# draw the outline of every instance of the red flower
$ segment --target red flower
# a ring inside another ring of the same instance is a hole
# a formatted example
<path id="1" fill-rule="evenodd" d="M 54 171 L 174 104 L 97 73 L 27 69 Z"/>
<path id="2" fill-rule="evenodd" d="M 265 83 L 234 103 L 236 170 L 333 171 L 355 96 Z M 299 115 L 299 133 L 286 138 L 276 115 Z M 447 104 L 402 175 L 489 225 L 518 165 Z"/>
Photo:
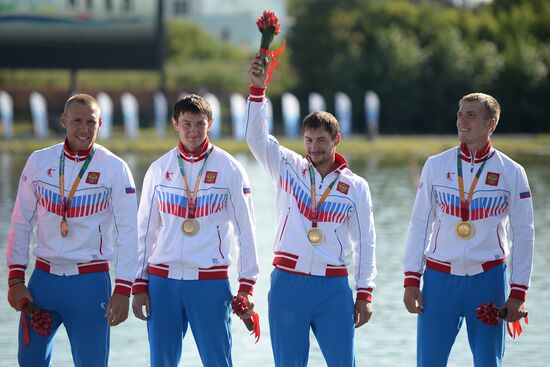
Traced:
<path id="1" fill-rule="evenodd" d="M 274 51 L 269 50 L 270 45 L 273 40 L 274 36 L 280 34 L 280 25 L 278 22 L 278 17 L 271 11 L 265 10 L 262 15 L 257 19 L 256 24 L 261 34 L 260 56 L 259 57 L 264 67 L 266 63 L 266 58 L 269 54 L 271 58 L 271 65 L 267 75 L 266 84 L 269 84 L 272 73 L 275 65 L 279 65 L 280 62 L 277 57 L 284 52 L 285 42 L 283 44 L 280 50 Z M 263 69 L 260 75 L 264 73 Z"/>
<path id="2" fill-rule="evenodd" d="M 497 325 L 501 321 L 506 318 L 508 310 L 504 307 L 498 308 L 494 302 L 487 304 L 483 304 L 478 308 L 475 309 L 477 314 L 477 318 L 482 322 L 489 325 Z M 515 339 L 516 336 L 520 336 L 522 332 L 522 328 L 519 320 L 507 323 L 507 329 L 510 336 Z M 528 324 L 528 314 L 526 311 L 522 316 L 522 318 L 525 318 L 525 323 Z"/>
<path id="3" fill-rule="evenodd" d="M 30 322 L 31 326 L 35 331 L 38 335 L 45 336 L 49 336 L 52 330 L 53 322 L 51 315 L 48 311 L 39 308 L 35 303 L 31 302 L 26 298 L 22 298 L 20 306 L 21 306 L 22 313 L 21 315 L 24 338 L 24 346 L 28 345 L 30 341 L 29 331 L 27 321 L 25 314 L 31 318 Z"/>
<path id="4" fill-rule="evenodd" d="M 233 313 L 240 317 L 250 312 L 250 306 L 246 298 L 242 296 L 238 295 L 233 297 L 231 304 Z M 260 334 L 260 330 L 259 315 L 255 312 L 253 312 L 252 316 L 243 320 L 244 323 L 248 330 L 251 331 L 251 335 L 254 335 L 256 339 L 255 343 L 259 342 Z"/>

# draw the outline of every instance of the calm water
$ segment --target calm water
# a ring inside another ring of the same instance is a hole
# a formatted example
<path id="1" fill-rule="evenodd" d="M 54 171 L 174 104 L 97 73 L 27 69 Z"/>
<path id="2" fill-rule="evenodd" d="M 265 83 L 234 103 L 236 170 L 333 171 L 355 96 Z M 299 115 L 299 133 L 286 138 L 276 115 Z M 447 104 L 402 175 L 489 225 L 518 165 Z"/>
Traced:
<path id="1" fill-rule="evenodd" d="M 374 200 L 376 225 L 378 234 L 377 249 L 378 268 L 377 287 L 374 298 L 375 315 L 367 325 L 357 330 L 356 341 L 358 366 L 415 366 L 416 317 L 407 313 L 402 303 L 402 264 L 405 236 L 415 192 L 411 178 L 411 168 L 409 164 L 390 165 L 371 160 L 351 161 L 352 170 L 368 179 Z M 522 336 L 515 341 L 507 337 L 505 366 L 521 365 L 530 367 L 548 366 L 550 358 L 550 314 L 549 310 L 550 280 L 546 270 L 550 268 L 550 206 L 550 169 L 548 160 L 544 162 L 521 162 L 527 170 L 534 198 L 537 237 L 533 278 L 528 297 L 530 321 Z M 256 309 L 261 317 L 262 336 L 258 344 L 254 343 L 240 320 L 233 318 L 233 358 L 235 366 L 273 366 L 267 318 L 267 296 L 272 257 L 271 244 L 274 237 L 274 186 L 251 156 L 239 155 L 238 159 L 243 163 L 251 179 L 257 222 L 257 234 L 261 273 L 255 292 Z M 145 323 L 131 315 L 125 323 L 112 329 L 110 366 L 148 366 L 148 347 Z M 0 251 L 3 263 L 11 213 L 16 194 L 17 184 L 26 156 L 0 154 Z M 0 303 L 0 348 L 3 352 L 0 366 L 16 366 L 18 316 L 5 301 L 7 272 L 7 267 L 2 265 L 0 275 L 0 292 L 3 299 Z M 452 351 L 449 366 L 472 366 L 465 328 L 462 329 Z M 61 328 L 58 333 L 53 358 L 53 366 L 73 366 L 66 332 Z M 132 155 L 123 156 L 131 167 L 139 189 L 146 169 L 155 156 Z M 184 340 L 182 366 L 202 366 L 190 332 Z M 325 366 L 324 361 L 315 340 L 311 336 L 310 366 Z M 237 289 L 233 272 L 231 278 L 233 290 Z"/>

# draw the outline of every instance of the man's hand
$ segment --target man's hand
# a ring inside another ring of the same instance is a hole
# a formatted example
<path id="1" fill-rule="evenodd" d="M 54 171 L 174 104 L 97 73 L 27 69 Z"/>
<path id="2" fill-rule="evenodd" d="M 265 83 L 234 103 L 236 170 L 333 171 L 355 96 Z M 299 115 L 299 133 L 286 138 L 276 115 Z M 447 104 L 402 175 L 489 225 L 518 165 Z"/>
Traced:
<path id="1" fill-rule="evenodd" d="M 423 302 L 423 298 L 420 290 L 418 287 L 410 286 L 406 286 L 404 293 L 403 301 L 407 309 L 411 313 L 422 313 L 424 308 Z"/>
<path id="2" fill-rule="evenodd" d="M 373 307 L 371 302 L 364 300 L 356 300 L 354 308 L 354 316 L 355 328 L 359 328 L 369 321 L 373 313 Z"/>
<path id="3" fill-rule="evenodd" d="M 28 289 L 24 283 L 19 283 L 12 286 L 8 289 L 8 301 L 11 307 L 17 311 L 21 311 L 20 306 L 22 298 L 27 298 L 32 303 L 33 299 Z"/>
<path id="4" fill-rule="evenodd" d="M 115 326 L 123 322 L 127 319 L 128 315 L 129 307 L 129 298 L 123 295 L 117 294 L 113 294 L 110 300 L 104 316 L 108 318 L 108 322 L 110 326 Z"/>
<path id="5" fill-rule="evenodd" d="M 509 298 L 504 305 L 505 308 L 507 308 L 507 315 L 505 320 L 509 322 L 514 322 L 520 319 L 524 314 L 527 310 L 526 309 L 525 302 L 521 300 L 514 298 Z"/>
<path id="6" fill-rule="evenodd" d="M 251 62 L 248 71 L 248 75 L 250 82 L 253 87 L 258 87 L 262 88 L 266 86 L 267 72 L 261 73 L 263 68 L 262 66 L 262 62 L 259 58 L 259 53 L 257 53 Z M 271 61 L 268 56 L 266 60 L 265 70 L 268 70 Z"/>
<path id="7" fill-rule="evenodd" d="M 238 292 L 238 296 L 242 296 L 243 297 L 247 300 L 248 304 L 249 311 L 245 314 L 239 316 L 240 318 L 244 320 L 249 318 L 252 317 L 252 316 L 254 312 L 254 306 L 253 297 L 249 294 L 245 292 Z"/>
<path id="8" fill-rule="evenodd" d="M 139 319 L 146 321 L 151 314 L 150 311 L 150 303 L 147 291 L 142 293 L 138 293 L 133 296 L 132 307 L 133 312 L 135 316 Z M 143 312 L 143 307 L 145 307 L 145 315 Z"/>

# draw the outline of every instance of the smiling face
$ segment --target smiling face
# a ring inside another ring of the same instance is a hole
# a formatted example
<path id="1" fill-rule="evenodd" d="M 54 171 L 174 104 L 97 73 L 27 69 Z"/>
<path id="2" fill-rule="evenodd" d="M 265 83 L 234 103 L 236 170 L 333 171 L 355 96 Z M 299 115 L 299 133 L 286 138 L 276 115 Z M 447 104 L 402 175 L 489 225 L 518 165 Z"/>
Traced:
<path id="1" fill-rule="evenodd" d="M 66 137 L 69 148 L 73 151 L 86 151 L 94 144 L 97 138 L 98 131 L 102 123 L 99 106 L 95 103 L 87 104 L 75 101 L 67 105 L 65 111 L 61 116 L 61 125 L 66 129 Z"/>
<path id="2" fill-rule="evenodd" d="M 496 126 L 496 119 L 493 117 L 489 117 L 484 105 L 480 102 L 476 101 L 462 101 L 459 105 L 459 109 L 457 113 L 457 125 L 458 135 L 460 142 L 466 144 L 471 150 L 480 151 L 487 145 Z"/>
<path id="3" fill-rule="evenodd" d="M 336 148 L 340 141 L 340 134 L 338 133 L 335 138 L 332 138 L 328 131 L 320 127 L 315 129 L 308 128 L 304 130 L 303 137 L 305 150 L 311 161 L 318 170 L 326 166 L 331 167 L 333 165 Z"/>
<path id="4" fill-rule="evenodd" d="M 207 133 L 211 126 L 213 121 L 211 118 L 210 122 L 204 114 L 196 114 L 189 112 L 184 112 L 178 116 L 177 120 L 172 117 L 172 123 L 179 136 L 180 142 L 183 144 L 184 148 L 190 152 L 197 152 L 200 148 L 207 136 Z"/>

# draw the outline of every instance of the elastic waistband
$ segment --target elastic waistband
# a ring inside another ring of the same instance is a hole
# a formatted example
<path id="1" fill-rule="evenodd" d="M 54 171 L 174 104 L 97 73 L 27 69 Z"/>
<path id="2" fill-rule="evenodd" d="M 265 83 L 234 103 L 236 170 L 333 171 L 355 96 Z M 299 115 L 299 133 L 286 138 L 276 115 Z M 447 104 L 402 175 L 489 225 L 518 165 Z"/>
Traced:
<path id="1" fill-rule="evenodd" d="M 183 268 L 171 267 L 165 264 L 149 264 L 148 269 L 148 273 L 158 276 L 168 278 L 188 280 L 207 280 L 228 279 L 228 266 L 216 266 L 208 268 Z"/>
<path id="2" fill-rule="evenodd" d="M 57 275 L 75 275 L 99 272 L 109 271 L 109 265 L 107 260 L 102 260 L 94 261 L 86 263 L 64 264 L 53 264 L 46 260 L 41 258 L 37 258 L 35 264 L 35 268 L 45 272 L 51 273 Z"/>
<path id="3" fill-rule="evenodd" d="M 275 252 L 275 256 L 272 264 L 276 268 L 287 272 L 299 274 L 304 275 L 312 275 L 295 269 L 300 256 L 289 253 L 283 252 Z M 335 265 L 327 264 L 325 268 L 325 272 L 324 276 L 331 277 L 347 277 L 348 273 L 346 265 Z"/>
<path id="4" fill-rule="evenodd" d="M 492 269 L 505 262 L 505 258 L 480 263 L 475 266 L 469 266 L 470 270 L 469 274 L 462 271 L 457 271 L 456 267 L 450 262 L 442 261 L 434 259 L 428 257 L 426 260 L 426 267 L 438 271 L 452 274 L 463 275 L 475 275 Z"/>

